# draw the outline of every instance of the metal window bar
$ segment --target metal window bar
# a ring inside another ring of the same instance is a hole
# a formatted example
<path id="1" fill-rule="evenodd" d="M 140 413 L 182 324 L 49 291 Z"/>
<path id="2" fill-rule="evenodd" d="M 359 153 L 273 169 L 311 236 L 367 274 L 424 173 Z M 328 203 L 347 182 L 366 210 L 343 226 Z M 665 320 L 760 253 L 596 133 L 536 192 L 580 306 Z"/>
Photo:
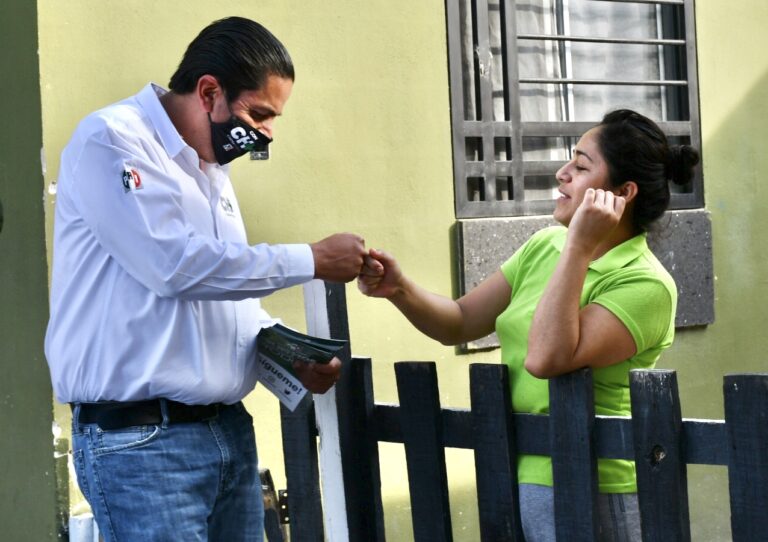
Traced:
<path id="1" fill-rule="evenodd" d="M 667 135 L 701 149 L 695 38 L 694 0 L 592 0 L 599 2 L 654 4 L 660 6 L 662 37 L 655 39 L 636 39 L 563 35 L 517 34 L 516 17 L 516 0 L 500 0 L 501 39 L 504 71 L 503 81 L 505 120 L 496 120 L 493 116 L 493 90 L 491 78 L 491 55 L 488 0 L 471 0 L 476 99 L 476 120 L 469 120 L 465 114 L 464 101 L 460 0 L 446 0 L 454 157 L 454 175 L 457 218 L 540 215 L 552 213 L 554 201 L 525 199 L 524 180 L 526 176 L 554 174 L 564 161 L 523 161 L 523 137 L 579 137 L 595 122 L 522 122 L 519 97 L 521 85 L 537 84 L 560 85 L 570 89 L 572 85 L 641 86 L 658 86 L 664 90 L 664 101 L 667 120 L 657 122 Z M 523 41 L 554 41 L 564 44 L 579 42 L 610 44 L 657 46 L 661 49 L 663 75 L 659 80 L 588 79 L 572 77 L 519 78 L 518 42 Z M 702 168 L 698 168 L 688 193 L 673 193 L 670 208 L 685 209 L 703 207 Z M 468 160 L 465 152 L 468 138 L 480 140 L 482 160 Z M 509 199 L 497 199 L 497 180 L 511 178 Z M 495 159 L 496 138 L 506 138 L 506 160 Z M 478 202 L 468 189 L 471 180 L 480 196 Z"/>

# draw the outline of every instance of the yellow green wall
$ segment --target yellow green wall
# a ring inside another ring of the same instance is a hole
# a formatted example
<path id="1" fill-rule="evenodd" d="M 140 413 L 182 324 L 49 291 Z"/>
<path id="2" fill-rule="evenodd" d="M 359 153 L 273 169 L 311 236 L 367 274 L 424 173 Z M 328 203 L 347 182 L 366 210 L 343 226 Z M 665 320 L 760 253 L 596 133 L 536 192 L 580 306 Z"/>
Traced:
<path id="1" fill-rule="evenodd" d="M 289 47 L 298 74 L 293 94 L 278 125 L 269 163 L 240 160 L 233 165 L 233 176 L 252 242 L 299 242 L 316 240 L 339 230 L 363 233 L 368 245 L 391 250 L 414 280 L 435 291 L 451 295 L 455 282 L 451 229 L 454 223 L 447 63 L 443 0 L 314 2 L 305 0 L 232 1 L 222 4 L 190 0 L 170 2 L 132 1 L 38 0 L 40 65 L 45 156 L 47 160 L 46 187 L 56 179 L 59 154 L 78 120 L 90 111 L 138 91 L 148 80 L 166 84 L 186 45 L 199 30 L 214 19 L 237 13 L 263 22 Z M 761 233 L 768 225 L 761 196 L 763 181 L 758 174 L 768 170 L 764 150 L 768 141 L 768 58 L 764 55 L 768 42 L 760 24 L 768 18 L 768 7 L 763 0 L 735 2 L 699 1 L 697 22 L 706 205 L 712 213 L 716 283 L 716 323 L 706 328 L 683 331 L 660 365 L 678 369 L 685 417 L 722 418 L 722 373 L 766 370 L 764 355 L 768 340 L 761 327 L 766 289 Z M 464 356 L 421 337 L 385 302 L 364 298 L 350 285 L 348 295 L 353 353 L 373 357 L 376 401 L 397 402 L 392 362 L 402 360 L 438 360 L 443 406 L 468 406 L 467 363 L 498 361 L 495 351 Z M 728 540 L 727 483 L 722 468 L 691 468 L 693 539 Z M 401 446 L 382 445 L 383 485 L 388 536 L 397 541 L 411 538 L 406 476 Z M 463 450 L 448 452 L 454 528 L 457 540 L 476 539 L 472 454 Z M 277 402 L 258 389 L 246 401 L 255 418 L 262 463 L 271 468 L 279 487 L 284 487 Z M 264 301 L 267 309 L 293 327 L 304 328 L 301 288 L 278 293 Z M 68 421 L 67 409 L 57 406 L 57 419 Z M 51 212 L 46 222 L 50 240 Z M 44 203 L 50 212 L 54 197 Z"/>

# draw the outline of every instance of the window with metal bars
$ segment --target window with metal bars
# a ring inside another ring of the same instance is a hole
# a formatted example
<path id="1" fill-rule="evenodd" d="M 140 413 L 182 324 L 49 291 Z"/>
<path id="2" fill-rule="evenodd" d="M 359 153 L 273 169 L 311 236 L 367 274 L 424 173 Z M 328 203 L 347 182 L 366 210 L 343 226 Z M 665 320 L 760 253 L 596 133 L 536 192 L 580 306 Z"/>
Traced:
<path id="1" fill-rule="evenodd" d="M 632 108 L 656 120 L 673 143 L 685 143 L 701 149 L 700 139 L 693 0 L 446 0 L 450 76 L 456 212 L 457 218 L 496 217 L 551 214 L 557 185 L 555 173 L 567 160 L 580 135 L 600 121 L 604 113 L 617 108 Z M 673 187 L 671 209 L 687 209 L 703 207 L 701 168 L 697 168 L 696 176 L 687 187 Z"/>

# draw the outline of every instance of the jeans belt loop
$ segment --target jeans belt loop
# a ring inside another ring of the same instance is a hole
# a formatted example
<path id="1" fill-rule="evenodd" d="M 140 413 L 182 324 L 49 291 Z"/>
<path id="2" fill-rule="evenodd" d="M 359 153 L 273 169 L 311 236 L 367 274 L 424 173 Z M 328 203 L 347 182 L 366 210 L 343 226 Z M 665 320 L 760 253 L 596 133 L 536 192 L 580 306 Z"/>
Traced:
<path id="1" fill-rule="evenodd" d="M 79 422 L 79 418 L 81 407 L 81 403 L 76 403 L 73 408 L 72 413 L 72 422 L 78 433 L 82 432 L 81 424 Z"/>
<path id="2" fill-rule="evenodd" d="M 168 410 L 168 404 L 166 399 L 159 399 L 160 408 L 161 412 L 162 419 L 162 423 L 161 425 L 162 429 L 167 429 L 170 420 Z"/>

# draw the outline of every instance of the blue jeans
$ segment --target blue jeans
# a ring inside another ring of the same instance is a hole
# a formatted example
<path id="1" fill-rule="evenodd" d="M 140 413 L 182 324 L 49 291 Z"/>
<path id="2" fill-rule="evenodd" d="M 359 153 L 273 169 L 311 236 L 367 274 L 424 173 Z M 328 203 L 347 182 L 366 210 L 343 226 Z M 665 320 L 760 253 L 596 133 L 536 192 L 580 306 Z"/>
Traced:
<path id="1" fill-rule="evenodd" d="M 259 542 L 263 540 L 263 505 L 252 419 L 241 403 L 221 408 L 218 418 L 205 422 L 170 424 L 137 426 L 114 430 L 102 430 L 95 424 L 78 424 L 79 405 L 73 411 L 73 451 L 78 483 L 92 509 L 100 530 L 106 542 L 237 541 Z"/>

